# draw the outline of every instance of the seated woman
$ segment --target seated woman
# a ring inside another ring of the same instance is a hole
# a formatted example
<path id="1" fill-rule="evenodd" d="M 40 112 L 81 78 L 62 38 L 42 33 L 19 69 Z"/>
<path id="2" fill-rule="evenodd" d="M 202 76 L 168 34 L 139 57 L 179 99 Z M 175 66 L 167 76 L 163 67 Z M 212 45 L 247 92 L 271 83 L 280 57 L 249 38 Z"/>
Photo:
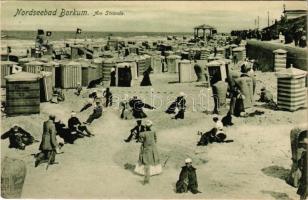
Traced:
<path id="1" fill-rule="evenodd" d="M 223 130 L 223 124 L 220 120 L 218 116 L 214 116 L 213 119 L 213 120 L 215 124 L 213 128 L 209 131 L 205 133 L 201 134 L 201 137 L 197 145 L 200 146 L 206 146 L 207 144 L 215 142 L 220 143 L 224 142 L 226 138 L 226 136 Z"/>
<path id="2" fill-rule="evenodd" d="M 145 118 L 148 116 L 144 113 L 143 108 L 154 109 L 156 109 L 152 106 L 149 106 L 151 105 L 145 103 L 141 100 L 136 97 L 138 96 L 134 96 L 129 102 L 129 106 L 131 107 L 133 114 L 133 116 L 137 119 L 141 118 Z"/>
<path id="3" fill-rule="evenodd" d="M 22 150 L 24 150 L 27 145 L 30 145 L 34 143 L 32 142 L 37 142 L 39 141 L 35 140 L 33 136 L 22 128 L 16 124 L 14 124 L 12 128 L 8 131 L 4 133 L 1 137 L 1 139 L 5 139 L 9 138 L 9 143 L 10 141 L 9 148 L 14 148 Z"/>
<path id="4" fill-rule="evenodd" d="M 196 167 L 195 169 L 192 165 L 192 161 L 190 158 L 186 158 L 188 159 L 185 159 L 185 166 L 182 167 L 179 177 L 179 179 L 176 183 L 176 193 L 186 193 L 189 191 L 193 193 L 194 194 L 201 193 L 198 189 L 198 184 L 196 172 Z"/>

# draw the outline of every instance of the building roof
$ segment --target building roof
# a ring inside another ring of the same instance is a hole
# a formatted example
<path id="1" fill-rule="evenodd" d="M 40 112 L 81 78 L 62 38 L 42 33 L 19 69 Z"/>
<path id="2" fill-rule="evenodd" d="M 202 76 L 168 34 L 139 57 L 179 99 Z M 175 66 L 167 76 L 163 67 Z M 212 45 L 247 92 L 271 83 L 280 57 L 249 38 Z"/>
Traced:
<path id="1" fill-rule="evenodd" d="M 38 61 L 35 60 L 31 61 L 25 64 L 26 65 L 39 65 L 37 66 L 42 65 L 45 63 Z"/>
<path id="2" fill-rule="evenodd" d="M 9 61 L 1 61 L 1 65 L 10 65 L 19 64 L 17 62 Z"/>
<path id="3" fill-rule="evenodd" d="M 202 25 L 200 25 L 193 28 L 195 29 L 217 29 L 215 27 L 208 25 L 204 24 Z"/>
<path id="4" fill-rule="evenodd" d="M 287 53 L 287 51 L 282 49 L 278 49 L 273 51 L 275 53 Z"/>
<path id="5" fill-rule="evenodd" d="M 291 68 L 287 68 L 280 71 L 276 73 L 276 76 L 279 78 L 300 78 L 306 76 L 307 72 L 293 67 L 289 67 Z"/>
<path id="6" fill-rule="evenodd" d="M 307 14 L 307 10 L 284 10 L 283 13 L 300 13 Z"/>
<path id="7" fill-rule="evenodd" d="M 10 82 L 17 81 L 34 81 L 39 79 L 40 77 L 40 75 L 27 72 L 18 72 L 20 73 L 16 73 L 11 75 L 6 76 L 5 79 Z"/>

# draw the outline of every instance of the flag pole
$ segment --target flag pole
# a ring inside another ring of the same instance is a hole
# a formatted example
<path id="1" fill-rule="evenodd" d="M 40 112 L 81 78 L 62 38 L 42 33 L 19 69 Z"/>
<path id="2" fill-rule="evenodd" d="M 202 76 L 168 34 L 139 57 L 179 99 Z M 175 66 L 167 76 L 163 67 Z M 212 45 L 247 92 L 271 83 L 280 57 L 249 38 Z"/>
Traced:
<path id="1" fill-rule="evenodd" d="M 75 33 L 75 36 L 74 45 L 76 45 L 77 34 L 77 30 Z"/>

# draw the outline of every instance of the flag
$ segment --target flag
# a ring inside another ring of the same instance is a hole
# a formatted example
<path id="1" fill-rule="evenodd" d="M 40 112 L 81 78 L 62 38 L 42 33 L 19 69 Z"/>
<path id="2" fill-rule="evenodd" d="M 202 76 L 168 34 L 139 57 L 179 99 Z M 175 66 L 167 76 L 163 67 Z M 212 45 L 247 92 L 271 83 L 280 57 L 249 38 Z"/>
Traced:
<path id="1" fill-rule="evenodd" d="M 40 29 L 39 28 L 37 34 L 40 35 L 44 35 L 44 30 Z"/>
<path id="2" fill-rule="evenodd" d="M 81 34 L 81 31 L 83 31 L 79 28 L 77 28 L 76 34 Z"/>
<path id="3" fill-rule="evenodd" d="M 8 54 L 11 53 L 11 47 L 9 45 L 7 48 L 7 52 Z"/>
<path id="4" fill-rule="evenodd" d="M 47 31 L 46 34 L 46 36 L 51 36 L 52 34 L 52 32 L 51 31 Z"/>

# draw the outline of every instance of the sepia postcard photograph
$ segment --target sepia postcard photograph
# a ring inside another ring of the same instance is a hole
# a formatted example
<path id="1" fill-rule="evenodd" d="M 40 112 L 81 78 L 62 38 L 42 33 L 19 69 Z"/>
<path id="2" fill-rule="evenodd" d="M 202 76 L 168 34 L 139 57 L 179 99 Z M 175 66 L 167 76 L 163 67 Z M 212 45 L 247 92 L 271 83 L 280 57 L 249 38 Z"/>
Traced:
<path id="1" fill-rule="evenodd" d="M 307 200 L 307 149 L 308 145 L 307 128 L 307 1 L 0 1 L 1 57 L 1 197 L 5 199 L 236 199 Z"/>

